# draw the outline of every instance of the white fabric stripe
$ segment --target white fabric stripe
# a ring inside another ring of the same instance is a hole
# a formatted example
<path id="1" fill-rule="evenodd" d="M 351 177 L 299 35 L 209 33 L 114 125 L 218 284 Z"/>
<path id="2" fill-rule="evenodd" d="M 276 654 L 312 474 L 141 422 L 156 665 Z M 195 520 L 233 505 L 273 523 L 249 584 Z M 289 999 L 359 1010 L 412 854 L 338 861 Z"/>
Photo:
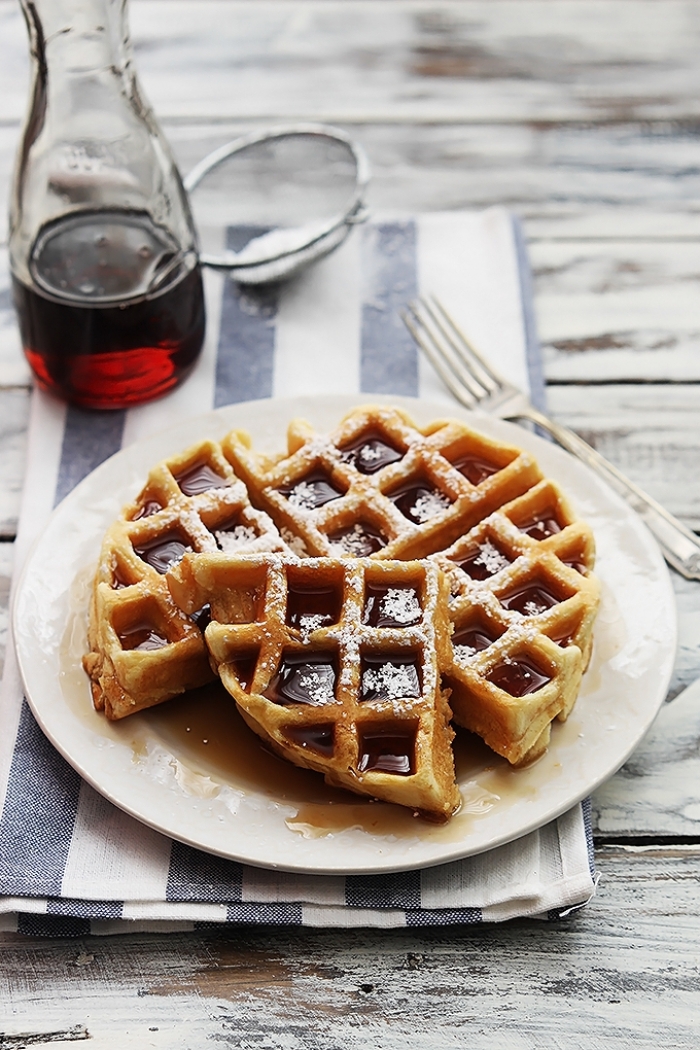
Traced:
<path id="1" fill-rule="evenodd" d="M 421 901 L 424 908 L 486 907 L 509 898 L 515 890 L 519 896 L 538 896 L 540 889 L 540 856 L 539 833 L 534 832 L 514 842 L 506 844 L 484 854 L 438 867 L 426 869 L 421 873 Z"/>
<path id="2" fill-rule="evenodd" d="M 45 898 L 2 897 L 1 897 L 0 898 L 0 914 L 12 914 L 16 915 L 19 911 L 34 914 L 46 914 L 48 904 Z"/>
<path id="3" fill-rule="evenodd" d="M 491 208 L 483 212 L 462 214 L 458 223 L 453 212 L 418 216 L 418 278 L 421 291 L 437 295 L 479 351 L 485 355 L 502 375 L 525 391 L 529 390 L 525 337 L 518 270 L 512 223 L 509 215 L 503 208 Z M 445 387 L 429 366 L 421 362 L 420 391 L 423 397 L 445 396 Z"/>
<path id="4" fill-rule="evenodd" d="M 20 510 L 20 522 L 14 548 L 12 584 L 10 596 L 10 606 L 26 555 L 42 529 L 52 509 L 66 412 L 65 406 L 34 389 L 31 399 L 28 448 L 27 453 L 27 472 Z M 3 808 L 21 710 L 23 691 L 15 655 L 11 625 L 8 631 L 6 657 L 0 691 L 0 723 L 3 729 L 0 745 L 0 814 Z"/>
<path id="5" fill-rule="evenodd" d="M 114 806 L 83 781 L 81 788 L 74 830 L 62 883 L 62 897 L 92 900 L 143 900 L 164 899 L 166 895 L 171 845 L 170 839 L 141 824 Z"/>
<path id="6" fill-rule="evenodd" d="M 406 916 L 404 911 L 399 909 L 381 909 L 339 908 L 305 905 L 302 910 L 302 922 L 304 926 L 321 927 L 362 928 L 398 928 L 406 926 Z"/>
<path id="7" fill-rule="evenodd" d="M 360 269 L 359 238 L 351 236 L 337 251 L 287 287 L 282 293 L 277 313 L 274 376 L 273 388 L 275 396 L 285 396 L 346 393 L 359 390 L 360 312 Z"/>
<path id="8" fill-rule="evenodd" d="M 225 278 L 221 273 L 209 270 L 204 270 L 204 283 L 207 317 L 206 337 L 202 353 L 191 375 L 185 383 L 160 400 L 130 409 L 127 413 L 123 439 L 123 447 L 170 427 L 179 419 L 210 410 L 214 402 L 215 376 L 223 285 Z M 145 465 L 144 476 L 150 465 Z"/>
<path id="9" fill-rule="evenodd" d="M 565 878 L 573 877 L 577 879 L 582 871 L 590 873 L 588 851 L 583 814 L 581 806 L 576 806 L 558 819 L 557 824 L 558 829 L 563 873 Z"/>
<path id="10" fill-rule="evenodd" d="M 243 902 L 282 903 L 303 901 L 310 904 L 327 905 L 345 905 L 345 878 L 341 876 L 307 876 L 271 870 L 245 868 L 241 894 Z"/>
<path id="11" fill-rule="evenodd" d="M 500 922 L 519 917 L 545 917 L 550 910 L 560 910 L 587 902 L 595 894 L 595 887 L 589 875 L 581 873 L 576 877 L 572 877 L 566 880 L 559 880 L 548 886 L 543 886 L 541 893 L 532 898 L 524 897 L 514 894 L 511 899 L 482 909 L 482 917 L 485 922 Z"/>
<path id="12" fill-rule="evenodd" d="M 210 921 L 226 921 L 227 915 L 227 904 L 209 904 L 198 902 L 168 902 L 164 900 L 130 901 L 125 903 L 122 914 L 124 919 L 197 921 L 197 922 Z"/>

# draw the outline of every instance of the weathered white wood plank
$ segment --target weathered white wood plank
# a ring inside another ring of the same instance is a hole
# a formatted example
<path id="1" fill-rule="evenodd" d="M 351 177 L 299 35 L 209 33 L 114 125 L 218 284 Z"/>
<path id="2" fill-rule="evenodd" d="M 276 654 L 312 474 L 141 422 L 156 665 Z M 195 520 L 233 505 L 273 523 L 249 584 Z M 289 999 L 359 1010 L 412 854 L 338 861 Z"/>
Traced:
<path id="1" fill-rule="evenodd" d="M 15 390 L 0 390 L 0 538 L 11 538 L 15 536 L 24 476 L 29 405 L 29 395 L 26 389 L 19 388 Z"/>
<path id="2" fill-rule="evenodd" d="M 398 124 L 345 125 L 363 144 L 369 155 L 373 176 L 368 200 L 373 207 L 427 210 L 484 207 L 497 202 L 510 207 L 524 217 L 530 237 L 553 239 L 668 238 L 687 239 L 700 237 L 700 207 L 695 169 L 699 147 L 696 126 L 665 124 L 612 126 L 604 124 L 567 127 L 526 124 L 506 126 L 463 124 L 444 126 Z M 242 122 L 179 124 L 164 119 L 163 124 L 184 173 L 213 148 L 251 129 L 266 126 L 277 121 L 274 111 L 258 120 Z M 0 242 L 6 238 L 7 194 L 20 125 L 0 126 Z"/>
<path id="3" fill-rule="evenodd" d="M 138 64 L 147 95 L 162 116 L 192 119 L 278 116 L 336 120 L 485 121 L 672 119 L 700 114 L 700 72 L 695 61 L 700 35 L 697 7 L 689 0 L 667 0 L 662 4 L 637 0 L 574 0 L 562 5 L 540 0 L 469 0 L 438 3 L 383 0 L 315 0 L 294 4 L 270 0 L 199 0 L 196 4 L 175 0 L 151 3 L 134 0 L 130 12 Z M 22 116 L 25 107 L 26 77 L 20 48 L 24 32 L 18 9 L 6 1 L 0 7 L 0 90 L 5 118 Z"/>
<path id="4" fill-rule="evenodd" d="M 696 1046 L 699 1006 L 697 881 L 700 877 L 700 850 L 681 847 L 638 851 L 607 847 L 597 858 L 603 876 L 597 898 L 583 912 L 559 924 L 519 923 L 452 930 L 327 932 L 304 930 L 239 929 L 224 933 L 84 939 L 70 944 L 5 938 L 0 944 L 0 1009 L 7 1048 L 13 1033 L 68 1031 L 89 1033 L 90 1045 L 98 1050 L 125 1045 L 189 1050 L 215 1041 L 234 1046 L 316 1050 L 327 1047 L 362 1050 L 369 1046 L 417 1050 L 456 1050 L 464 1045 L 466 1031 L 472 1044 L 497 1050 L 537 1050 L 578 1044 L 608 1050 Z"/>
<path id="5" fill-rule="evenodd" d="M 663 706 L 655 724 L 645 740 L 623 769 L 596 793 L 593 800 L 594 827 L 598 834 L 628 838 L 639 836 L 700 836 L 700 687 L 694 686 Z"/>
<path id="6" fill-rule="evenodd" d="M 536 278 L 536 307 L 539 335 L 544 347 L 548 381 L 611 381 L 623 379 L 696 381 L 700 380 L 700 242 L 556 242 L 536 242 L 529 248 Z"/>
<path id="7" fill-rule="evenodd" d="M 700 386 L 680 384 L 658 386 L 654 384 L 612 385 L 606 386 L 579 386 L 551 385 L 548 390 L 550 409 L 557 418 L 573 428 L 632 479 L 692 528 L 700 528 L 700 487 L 698 483 L 698 449 L 700 445 Z"/>
<path id="8" fill-rule="evenodd" d="M 13 305 L 8 266 L 8 253 L 6 248 L 0 246 L 0 388 L 17 387 L 27 387 L 30 381 L 30 370 L 23 354 Z M 2 476 L 2 466 L 0 466 L 0 479 Z"/>

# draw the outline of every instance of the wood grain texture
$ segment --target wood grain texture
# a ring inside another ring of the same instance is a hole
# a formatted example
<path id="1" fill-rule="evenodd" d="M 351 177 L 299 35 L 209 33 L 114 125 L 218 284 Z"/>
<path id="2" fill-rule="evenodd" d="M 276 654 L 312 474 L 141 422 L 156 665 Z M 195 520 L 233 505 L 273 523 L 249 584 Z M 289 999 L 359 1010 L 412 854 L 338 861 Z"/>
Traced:
<path id="1" fill-rule="evenodd" d="M 692 0 L 569 0 L 566 4 L 543 0 L 456 0 L 395 3 L 391 0 L 324 0 L 294 4 L 272 0 L 207 0 L 154 3 L 133 0 L 131 18 L 137 61 L 147 95 L 160 115 L 180 119 L 298 117 L 334 120 L 495 121 L 499 122 L 669 120 L 700 115 L 700 72 L 695 61 L 700 37 L 700 13 Z M 5 118 L 20 119 L 25 107 L 24 31 L 17 8 L 5 1 L 0 8 L 0 82 Z"/>
<path id="2" fill-rule="evenodd" d="M 470 1045 L 508 1050 L 577 1045 L 600 1048 L 695 1047 L 697 1043 L 698 938 L 697 883 L 700 876 L 700 851 L 697 846 L 632 850 L 609 846 L 597 855 L 602 877 L 597 898 L 589 908 L 561 923 L 514 922 L 503 927 L 468 927 L 446 930 L 365 932 L 253 929 L 183 935 L 89 938 L 68 944 L 7 938 L 0 945 L 0 1009 L 6 1041 L 16 1032 L 88 1031 L 92 1047 L 119 1046 L 119 1038 L 139 1047 L 194 1048 L 211 1044 L 235 1047 L 283 1047 L 287 1050 L 364 1050 L 368 1047 L 444 1050 Z"/>
<path id="3" fill-rule="evenodd" d="M 26 387 L 0 391 L 0 540 L 14 537 L 16 528 L 24 476 L 29 405 L 29 395 Z"/>
<path id="4" fill-rule="evenodd" d="M 692 384 L 614 384 L 608 385 L 551 385 L 548 390 L 549 407 L 556 418 L 570 426 L 668 509 L 692 528 L 700 527 L 700 489 L 697 484 L 697 459 L 700 442 L 700 386 Z"/>

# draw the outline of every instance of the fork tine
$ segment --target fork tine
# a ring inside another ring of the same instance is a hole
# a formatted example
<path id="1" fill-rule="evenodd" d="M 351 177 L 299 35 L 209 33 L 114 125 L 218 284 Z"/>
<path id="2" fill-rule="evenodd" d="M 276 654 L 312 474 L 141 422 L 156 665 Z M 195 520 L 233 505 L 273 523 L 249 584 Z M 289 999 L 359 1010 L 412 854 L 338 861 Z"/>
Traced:
<path id="1" fill-rule="evenodd" d="M 445 337 L 463 361 L 465 365 L 486 388 L 491 394 L 505 385 L 503 379 L 477 350 L 437 297 L 431 294 L 423 297 L 423 306 L 428 310 Z"/>
<path id="2" fill-rule="evenodd" d="M 431 363 L 457 401 L 472 409 L 477 404 L 478 399 L 453 371 L 450 363 L 436 350 L 432 341 L 424 336 L 420 318 L 416 324 L 417 313 L 407 310 L 402 312 L 402 318 L 412 337 Z"/>
<path id="3" fill-rule="evenodd" d="M 437 369 L 436 361 L 440 360 L 444 368 L 448 368 L 452 374 L 453 380 L 465 388 L 473 403 L 481 401 L 490 392 L 490 388 L 481 383 L 472 369 L 468 367 L 440 326 L 422 301 L 418 300 L 408 304 L 408 310 L 414 322 L 414 330 L 409 329 L 416 339 L 415 326 L 423 339 L 419 344 Z M 440 372 L 444 379 L 444 371 Z"/>

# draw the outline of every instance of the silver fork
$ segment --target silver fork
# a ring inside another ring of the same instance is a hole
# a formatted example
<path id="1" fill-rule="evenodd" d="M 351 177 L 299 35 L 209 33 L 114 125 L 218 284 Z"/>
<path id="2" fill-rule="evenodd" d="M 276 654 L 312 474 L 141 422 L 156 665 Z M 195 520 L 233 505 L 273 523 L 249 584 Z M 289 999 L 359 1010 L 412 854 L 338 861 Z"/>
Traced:
<path id="1" fill-rule="evenodd" d="M 668 563 L 686 578 L 700 580 L 700 541 L 695 535 L 574 432 L 556 422 L 535 408 L 521 391 L 501 378 L 473 346 L 459 327 L 434 296 L 423 296 L 409 305 L 402 317 L 419 348 L 423 351 L 456 399 L 468 408 L 478 408 L 505 420 L 526 420 L 534 423 L 552 436 L 557 443 L 587 464 L 613 486 L 641 516 L 657 540 Z"/>

